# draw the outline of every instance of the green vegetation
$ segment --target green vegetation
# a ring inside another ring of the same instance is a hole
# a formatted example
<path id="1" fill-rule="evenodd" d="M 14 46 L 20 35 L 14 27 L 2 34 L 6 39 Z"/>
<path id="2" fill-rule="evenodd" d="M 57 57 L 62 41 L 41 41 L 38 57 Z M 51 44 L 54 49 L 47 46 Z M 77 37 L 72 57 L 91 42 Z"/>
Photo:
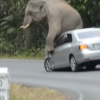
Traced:
<path id="1" fill-rule="evenodd" d="M 29 55 L 29 56 L 24 54 L 14 55 L 6 54 L 4 54 L 0 56 L 0 59 L 31 59 L 29 60 L 34 59 L 32 60 L 38 59 L 39 60 L 40 59 L 41 60 L 46 58 L 43 56 L 41 56 L 37 55 L 39 56 L 35 56 Z"/>
<path id="2" fill-rule="evenodd" d="M 30 87 L 24 86 L 17 84 L 11 84 L 10 96 L 10 100 L 69 100 L 69 97 L 66 96 L 61 94 L 61 93 L 58 92 L 54 90 L 45 88 L 35 87 Z"/>
<path id="3" fill-rule="evenodd" d="M 23 30 L 19 28 L 22 24 L 23 23 L 24 11 L 28 0 L 1 0 L 0 3 L 0 56 L 7 55 L 11 56 L 15 56 L 15 57 L 20 55 L 24 55 L 26 57 L 34 57 L 34 58 L 38 56 L 39 57 L 44 57 L 44 54 L 45 40 L 41 33 L 43 32 L 43 30 L 40 24 L 36 24 L 34 28 L 31 32 L 32 34 L 32 38 L 31 49 L 27 50 L 25 50 L 24 45 L 24 37 Z M 100 25 L 100 1 L 98 0 L 67 0 L 72 6 L 78 10 L 82 17 L 84 23 L 84 27 L 99 27 Z M 40 36 L 41 38 L 41 39 L 39 38 Z"/>

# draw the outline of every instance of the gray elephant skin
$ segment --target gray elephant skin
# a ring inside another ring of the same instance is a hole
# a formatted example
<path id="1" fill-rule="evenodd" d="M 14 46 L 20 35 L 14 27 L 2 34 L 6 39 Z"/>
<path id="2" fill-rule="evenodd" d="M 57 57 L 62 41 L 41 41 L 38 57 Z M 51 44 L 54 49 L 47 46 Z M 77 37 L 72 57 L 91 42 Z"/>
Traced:
<path id="1" fill-rule="evenodd" d="M 28 48 L 29 48 L 30 42 L 30 28 L 32 23 L 34 24 L 36 22 L 43 22 L 41 21 L 45 19 L 45 20 L 47 23 L 48 28 L 46 27 L 45 26 L 46 32 L 45 34 L 46 38 L 46 48 L 45 48 L 47 52 L 50 52 L 54 50 L 54 42 L 55 38 L 64 32 L 75 29 L 79 29 L 83 28 L 83 22 L 81 16 L 77 10 L 70 5 L 64 0 L 32 0 L 28 1 L 28 2 L 26 6 L 25 13 L 25 14 L 23 22 L 23 25 L 20 27 L 23 28 L 25 35 L 25 47 Z"/>

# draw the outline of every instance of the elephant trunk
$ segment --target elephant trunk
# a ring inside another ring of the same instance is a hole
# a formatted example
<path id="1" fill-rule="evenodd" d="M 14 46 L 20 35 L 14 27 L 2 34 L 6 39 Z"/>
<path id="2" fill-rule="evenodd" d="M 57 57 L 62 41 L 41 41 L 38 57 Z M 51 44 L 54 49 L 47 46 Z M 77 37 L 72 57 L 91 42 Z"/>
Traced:
<path id="1" fill-rule="evenodd" d="M 30 29 L 31 20 L 28 20 L 27 22 L 26 17 L 23 22 L 23 25 L 19 27 L 23 29 L 25 38 L 24 43 L 26 49 L 29 49 L 31 46 L 31 40 L 30 36 L 31 38 Z"/>
<path id="2" fill-rule="evenodd" d="M 31 47 L 31 38 L 30 29 L 29 26 L 26 30 L 25 28 L 24 31 L 25 41 L 24 39 L 25 48 L 28 49 Z"/>

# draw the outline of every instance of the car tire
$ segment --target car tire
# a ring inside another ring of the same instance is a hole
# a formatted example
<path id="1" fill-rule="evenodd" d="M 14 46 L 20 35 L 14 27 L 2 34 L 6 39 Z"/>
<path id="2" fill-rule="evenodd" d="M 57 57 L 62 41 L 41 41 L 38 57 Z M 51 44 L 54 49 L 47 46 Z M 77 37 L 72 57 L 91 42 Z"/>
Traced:
<path id="1" fill-rule="evenodd" d="M 75 72 L 79 71 L 80 67 L 79 63 L 78 65 L 74 56 L 71 56 L 70 59 L 70 66 L 72 71 Z"/>
<path id="2" fill-rule="evenodd" d="M 46 58 L 44 62 L 44 67 L 47 72 L 49 72 L 53 71 L 53 66 L 51 62 L 51 59 L 50 58 Z"/>
<path id="3" fill-rule="evenodd" d="M 86 69 L 89 70 L 95 70 L 96 66 L 96 64 L 88 64 L 87 66 L 86 64 Z"/>

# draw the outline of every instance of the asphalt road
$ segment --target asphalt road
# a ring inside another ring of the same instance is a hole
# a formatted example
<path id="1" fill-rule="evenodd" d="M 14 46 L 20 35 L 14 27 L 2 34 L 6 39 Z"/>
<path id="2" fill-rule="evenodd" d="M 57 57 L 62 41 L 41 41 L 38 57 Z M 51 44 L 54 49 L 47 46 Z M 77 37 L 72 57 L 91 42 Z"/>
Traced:
<path id="1" fill-rule="evenodd" d="M 70 97 L 70 100 L 100 100 L 100 66 L 97 66 L 97 70 L 93 71 L 87 71 L 84 69 L 80 72 L 74 73 L 69 70 L 61 71 L 52 72 L 48 73 L 46 72 L 43 65 L 43 61 L 41 60 L 2 60 L 4 59 L 0 60 L 0 67 L 8 67 L 8 69 L 10 73 L 11 78 L 11 82 L 15 82 L 20 83 L 31 86 L 43 86 L 56 89 L 66 94 Z"/>

